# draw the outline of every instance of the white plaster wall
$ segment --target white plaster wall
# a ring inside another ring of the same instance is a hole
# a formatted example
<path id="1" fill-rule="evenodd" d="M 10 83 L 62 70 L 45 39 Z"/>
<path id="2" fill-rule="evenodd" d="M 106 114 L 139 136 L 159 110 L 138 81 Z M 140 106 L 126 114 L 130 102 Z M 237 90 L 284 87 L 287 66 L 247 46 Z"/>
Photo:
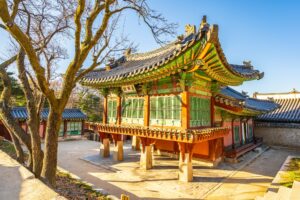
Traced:
<path id="1" fill-rule="evenodd" d="M 300 129 L 294 128 L 282 128 L 264 127 L 255 127 L 254 132 L 255 136 L 258 137 L 263 137 L 263 142 L 264 142 L 270 145 L 278 145 L 294 147 L 300 147 Z"/>

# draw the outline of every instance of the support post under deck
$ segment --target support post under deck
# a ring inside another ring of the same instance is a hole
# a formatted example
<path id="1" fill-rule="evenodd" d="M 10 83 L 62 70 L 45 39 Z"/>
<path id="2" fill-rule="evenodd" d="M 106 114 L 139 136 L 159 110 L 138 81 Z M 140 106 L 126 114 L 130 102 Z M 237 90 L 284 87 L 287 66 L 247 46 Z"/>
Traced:
<path id="1" fill-rule="evenodd" d="M 187 182 L 191 182 L 193 179 L 193 170 L 192 161 L 193 151 L 194 145 L 192 144 L 182 143 L 178 143 L 179 148 L 180 152 L 179 161 L 179 169 L 178 178 L 180 181 Z"/>
<path id="2" fill-rule="evenodd" d="M 140 149 L 140 138 L 136 136 L 132 136 L 132 149 L 135 150 L 139 151 Z"/>
<path id="3" fill-rule="evenodd" d="M 100 147 L 100 155 L 103 157 L 109 157 L 110 155 L 110 142 L 109 138 L 103 138 L 102 143 Z"/>

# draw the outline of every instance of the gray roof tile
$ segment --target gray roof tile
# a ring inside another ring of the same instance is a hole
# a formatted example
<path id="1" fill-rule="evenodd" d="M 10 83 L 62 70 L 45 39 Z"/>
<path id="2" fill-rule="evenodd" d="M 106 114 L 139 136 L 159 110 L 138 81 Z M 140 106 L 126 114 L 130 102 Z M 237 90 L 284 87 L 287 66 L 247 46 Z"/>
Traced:
<path id="1" fill-rule="evenodd" d="M 278 109 L 266 114 L 260 115 L 258 118 L 259 121 L 263 121 L 280 122 L 290 122 L 299 123 L 300 121 L 300 98 L 285 98 L 281 99 L 274 99 L 274 101 L 280 105 L 282 106 Z"/>
<path id="2" fill-rule="evenodd" d="M 229 87 L 223 87 L 220 92 L 221 94 L 238 100 L 244 102 L 244 107 L 250 109 L 265 112 L 269 112 L 274 110 L 278 108 L 280 106 L 275 102 L 267 100 L 256 99 L 254 98 L 250 98 L 247 96 Z"/>
<path id="3" fill-rule="evenodd" d="M 87 116 L 79 109 L 65 109 L 63 112 L 62 116 L 63 120 L 72 119 L 78 119 L 82 120 L 87 118 Z M 12 116 L 16 119 L 23 120 L 27 120 L 28 116 L 27 115 L 27 109 L 24 107 L 13 107 L 11 111 Z M 49 109 L 45 107 L 41 113 L 41 118 L 43 119 L 47 119 L 49 113 Z"/>

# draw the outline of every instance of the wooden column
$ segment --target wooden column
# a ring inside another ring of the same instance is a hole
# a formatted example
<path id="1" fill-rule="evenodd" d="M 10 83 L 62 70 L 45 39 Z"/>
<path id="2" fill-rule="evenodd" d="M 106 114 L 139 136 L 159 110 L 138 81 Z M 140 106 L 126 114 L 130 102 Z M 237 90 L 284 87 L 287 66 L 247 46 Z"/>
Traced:
<path id="1" fill-rule="evenodd" d="M 108 107 L 108 100 L 107 96 L 104 96 L 103 103 L 103 124 L 107 124 L 108 112 L 107 113 Z"/>
<path id="2" fill-rule="evenodd" d="M 150 125 L 150 97 L 149 95 L 145 95 L 144 98 L 144 126 L 147 127 Z"/>
<path id="3" fill-rule="evenodd" d="M 122 99 L 120 95 L 118 95 L 117 98 L 117 125 L 121 125 L 121 115 L 122 115 L 121 110 L 122 106 L 121 108 L 122 104 L 121 106 L 122 100 Z"/>
<path id="4" fill-rule="evenodd" d="M 110 142 L 109 138 L 103 138 L 102 143 L 100 143 L 100 155 L 103 157 L 109 157 L 110 155 Z"/>
<path id="5" fill-rule="evenodd" d="M 231 123 L 232 137 L 232 149 L 235 149 L 235 141 L 234 128 L 234 119 L 232 119 Z"/>
<path id="6" fill-rule="evenodd" d="M 213 166 L 215 167 L 222 161 L 223 147 L 223 138 L 216 138 L 218 139 L 209 140 L 209 157 L 212 162 L 213 162 Z"/>
<path id="7" fill-rule="evenodd" d="M 82 125 L 81 130 L 81 135 L 85 134 L 84 133 L 85 125 L 85 120 L 83 120 L 81 121 Z"/>
<path id="8" fill-rule="evenodd" d="M 210 110 L 211 108 L 210 114 L 211 112 L 211 127 L 214 127 L 214 119 L 215 111 L 214 107 L 215 101 L 213 95 L 211 98 L 211 106 Z"/>
<path id="9" fill-rule="evenodd" d="M 132 149 L 135 150 L 140 150 L 140 138 L 136 136 L 132 136 Z"/>
<path id="10" fill-rule="evenodd" d="M 190 111 L 189 98 L 189 92 L 187 91 L 183 91 L 181 94 L 182 99 L 181 110 L 181 125 L 182 129 L 189 129 L 190 127 L 190 114 L 189 109 Z"/>

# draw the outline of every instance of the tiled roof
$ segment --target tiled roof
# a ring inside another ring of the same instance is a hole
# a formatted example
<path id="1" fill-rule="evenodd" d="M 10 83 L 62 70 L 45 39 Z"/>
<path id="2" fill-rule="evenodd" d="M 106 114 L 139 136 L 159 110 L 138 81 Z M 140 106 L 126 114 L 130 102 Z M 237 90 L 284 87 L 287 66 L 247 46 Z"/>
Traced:
<path id="1" fill-rule="evenodd" d="M 62 116 L 63 120 L 65 120 L 70 119 L 68 120 L 74 119 L 78 119 L 80 120 L 85 119 L 87 118 L 85 114 L 79 109 L 65 109 L 63 112 Z M 27 120 L 28 116 L 27 115 L 27 109 L 24 107 L 14 107 L 13 109 L 12 107 L 11 113 L 14 118 L 20 120 Z M 49 113 L 49 109 L 47 108 L 45 108 L 41 113 L 41 118 L 43 119 L 47 119 Z"/>
<path id="2" fill-rule="evenodd" d="M 300 98 L 283 98 L 279 99 L 274 99 L 275 102 L 281 105 L 282 106 L 278 109 L 266 114 L 260 115 L 258 118 L 259 121 L 263 121 L 280 122 L 290 122 L 299 123 L 300 121 Z"/>
<path id="3" fill-rule="evenodd" d="M 212 33 L 214 25 L 210 29 L 208 23 L 197 31 L 193 33 L 187 34 L 184 37 L 156 50 L 144 53 L 128 54 L 123 56 L 110 64 L 109 65 L 111 69 L 107 70 L 103 68 L 95 70 L 89 73 L 81 80 L 81 84 L 90 86 L 94 84 L 101 84 L 109 82 L 122 81 L 126 79 L 157 70 L 159 68 L 174 60 L 187 51 L 191 47 L 199 43 L 203 38 L 207 38 L 212 37 L 208 40 L 213 40 L 217 36 L 211 36 L 211 31 Z M 242 65 L 234 65 L 228 64 L 220 46 L 218 39 L 216 39 L 217 41 L 215 45 L 219 47 L 222 59 L 229 71 L 236 76 L 240 78 L 251 79 L 259 79 L 264 75 L 257 70 L 254 70 L 250 64 L 245 63 Z M 211 41 L 205 41 L 208 42 L 213 42 Z"/>
<path id="4" fill-rule="evenodd" d="M 248 96 L 241 93 L 229 87 L 225 87 L 221 89 L 220 94 L 221 94 L 230 98 L 236 99 L 240 101 L 243 106 L 248 109 L 264 112 L 270 112 L 278 108 L 279 106 L 279 105 L 272 101 L 268 100 L 264 100 L 252 98 L 249 98 Z"/>

